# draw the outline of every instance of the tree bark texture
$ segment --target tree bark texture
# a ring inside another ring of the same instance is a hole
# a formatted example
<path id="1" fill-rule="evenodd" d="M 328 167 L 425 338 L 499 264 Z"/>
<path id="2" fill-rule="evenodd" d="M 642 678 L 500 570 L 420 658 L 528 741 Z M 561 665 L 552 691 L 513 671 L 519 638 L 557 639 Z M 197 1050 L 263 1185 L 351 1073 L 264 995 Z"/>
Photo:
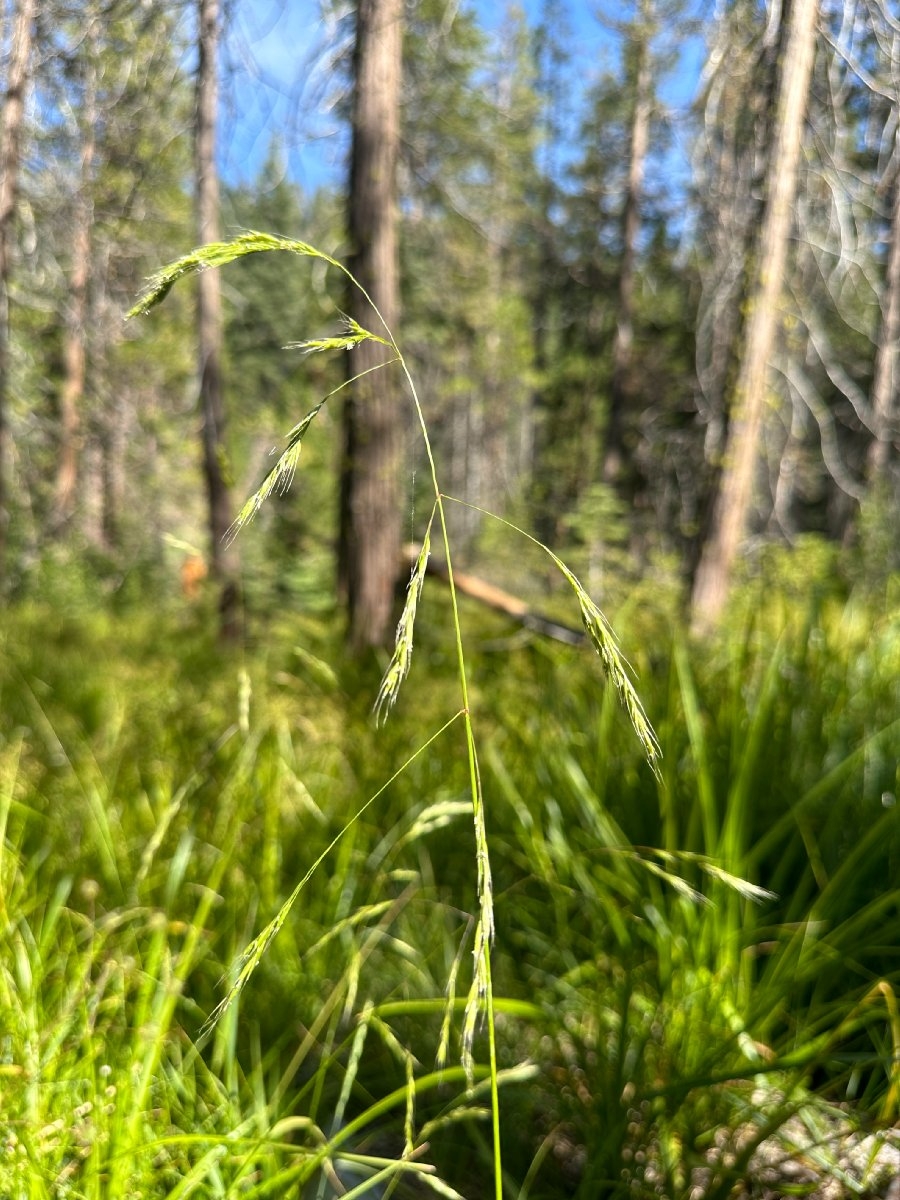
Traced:
<path id="1" fill-rule="evenodd" d="M 749 300 L 721 478 L 714 505 L 710 534 L 704 545 L 694 583 L 691 609 L 695 631 L 702 632 L 717 623 L 726 602 L 734 563 L 749 520 L 768 383 L 768 370 L 775 342 L 779 307 L 793 218 L 803 131 L 815 52 L 818 0 L 791 0 L 785 48 L 780 66 L 773 147 L 767 178 L 767 198 Z"/>
<path id="2" fill-rule="evenodd" d="M 198 274 L 197 322 L 203 470 L 207 491 L 210 540 L 210 574 L 220 590 L 219 604 L 222 636 L 229 641 L 239 634 L 239 591 L 236 552 L 227 545 L 227 534 L 234 518 L 226 468 L 225 413 L 221 359 L 222 351 L 222 310 L 219 272 L 211 270 Z M 199 0 L 199 53 L 197 87 L 195 144 L 196 198 L 199 242 L 203 244 L 219 240 L 219 184 L 215 160 L 217 103 L 218 99 L 217 59 L 221 20 L 219 0 Z"/>
<path id="3" fill-rule="evenodd" d="M 21 134 L 32 45 L 35 13 L 35 0 L 19 0 L 13 12 L 11 41 L 6 93 L 0 130 L 0 585 L 5 577 L 6 551 L 9 518 L 8 481 L 9 437 L 9 297 L 14 218 L 16 206 Z"/>
<path id="4" fill-rule="evenodd" d="M 622 218 L 622 248 L 619 274 L 617 323 L 613 346 L 613 370 L 603 464 L 604 482 L 615 484 L 620 482 L 627 457 L 625 438 L 626 417 L 633 392 L 631 377 L 633 364 L 635 268 L 641 225 L 641 200 L 646 159 L 648 151 L 653 90 L 650 45 L 652 33 L 652 5 L 650 0 L 643 0 L 637 21 L 632 30 L 634 62 L 634 103 L 631 123 L 628 171 Z"/>
<path id="5" fill-rule="evenodd" d="M 60 394 L 60 445 L 54 496 L 53 526 L 58 532 L 68 523 L 74 512 L 78 479 L 82 409 L 85 389 L 88 292 L 91 266 L 91 228 L 93 215 L 92 180 L 96 143 L 96 79 L 95 18 L 90 17 L 86 40 L 89 50 L 85 81 L 83 121 L 84 136 L 78 195 L 75 200 L 68 306 L 63 345 L 63 378 Z"/>
<path id="6" fill-rule="evenodd" d="M 348 609 L 348 642 L 354 650 L 386 644 L 391 637 L 402 533 L 401 490 L 402 426 L 396 377 L 390 369 L 372 370 L 385 360 L 385 347 L 365 341 L 350 354 L 348 368 L 354 378 L 343 411 L 343 456 L 340 485 L 339 592 Z M 360 0 L 357 11 L 348 224 L 351 253 L 349 267 L 392 330 L 399 312 L 396 195 L 402 36 L 402 0 Z M 365 298 L 353 287 L 348 312 L 362 326 L 380 334 L 380 321 Z"/>
<path id="7" fill-rule="evenodd" d="M 876 357 L 871 399 L 875 437 L 869 447 L 867 464 L 869 478 L 873 483 L 885 476 L 891 456 L 893 440 L 897 437 L 898 397 L 900 390 L 900 126 L 895 131 L 894 157 L 897 161 L 894 180 L 890 238 L 886 274 L 882 299 L 882 315 Z M 900 102 L 894 119 L 900 123 Z"/>

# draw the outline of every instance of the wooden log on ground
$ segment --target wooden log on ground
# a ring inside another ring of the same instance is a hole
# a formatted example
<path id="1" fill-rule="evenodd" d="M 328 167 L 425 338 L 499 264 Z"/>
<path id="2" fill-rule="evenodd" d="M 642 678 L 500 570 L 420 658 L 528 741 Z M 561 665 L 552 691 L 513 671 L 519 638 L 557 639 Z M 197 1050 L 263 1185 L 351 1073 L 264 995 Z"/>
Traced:
<path id="1" fill-rule="evenodd" d="M 454 569 L 454 581 L 456 590 L 511 618 L 528 630 L 570 645 L 581 645 L 585 639 L 584 632 L 532 611 L 526 602 L 481 578 Z M 448 581 L 449 575 L 446 564 L 430 556 L 425 573 Z M 416 562 L 421 548 L 413 543 L 404 548 L 404 557 L 409 568 Z"/>

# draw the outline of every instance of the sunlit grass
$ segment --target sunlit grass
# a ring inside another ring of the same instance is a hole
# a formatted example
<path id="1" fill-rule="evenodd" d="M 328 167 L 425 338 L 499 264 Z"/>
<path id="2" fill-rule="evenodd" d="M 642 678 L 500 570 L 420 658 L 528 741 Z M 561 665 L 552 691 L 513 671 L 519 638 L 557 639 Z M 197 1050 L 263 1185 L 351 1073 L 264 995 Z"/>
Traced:
<path id="1" fill-rule="evenodd" d="M 325 670 L 331 631 L 306 625 L 302 650 L 276 632 L 238 668 L 178 622 L 134 620 L 72 622 L 54 635 L 46 618 L 9 615 L 3 652 L 2 873 L 3 1172 L 0 1191 L 23 1195 L 145 1196 L 260 1194 L 308 1179 L 349 1188 L 416 1174 L 419 1189 L 443 1182 L 465 1196 L 490 1167 L 482 1036 L 476 1042 L 476 1093 L 469 1096 L 459 1067 L 477 901 L 470 875 L 465 770 L 439 739 L 348 830 L 307 885 L 242 996 L 197 1054 L 202 1025 L 235 977 L 221 978 L 302 877 L 443 707 L 439 696 L 454 664 L 440 616 L 419 626 L 417 655 L 436 682 L 411 677 L 387 726 L 376 730 L 370 709 L 378 677 L 360 679 L 351 667 Z M 815 1092 L 881 1125 L 896 1121 L 900 918 L 898 890 L 896 633 L 890 618 L 835 607 L 768 628 L 761 619 L 699 653 L 687 643 L 639 650 L 643 703 L 661 738 L 661 781 L 648 772 L 611 691 L 598 690 L 588 654 L 536 642 L 471 657 L 472 687 L 481 711 L 483 785 L 490 804 L 498 937 L 494 963 L 506 1171 L 534 1194 L 595 1193 L 626 1174 L 680 1197 L 726 1131 L 759 1117 L 756 1132 L 716 1185 L 723 1196 L 754 1145 L 801 1112 L 804 1127 L 833 1120 L 809 1106 Z"/>

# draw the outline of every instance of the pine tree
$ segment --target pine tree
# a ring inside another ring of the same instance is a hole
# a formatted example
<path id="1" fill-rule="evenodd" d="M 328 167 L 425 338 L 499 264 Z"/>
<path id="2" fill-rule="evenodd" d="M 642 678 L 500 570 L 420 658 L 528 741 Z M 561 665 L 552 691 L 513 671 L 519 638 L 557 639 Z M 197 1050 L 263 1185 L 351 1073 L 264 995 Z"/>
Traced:
<path id="1" fill-rule="evenodd" d="M 34 0 L 18 0 L 13 9 L 10 43 L 11 48 L 0 132 L 0 584 L 5 578 L 7 534 L 9 518 L 7 492 L 8 426 L 10 358 L 9 343 L 10 331 L 9 299 L 13 252 L 13 223 L 16 207 L 21 147 L 21 137 L 26 89 L 28 84 L 35 10 Z"/>
<path id="2" fill-rule="evenodd" d="M 221 286 L 219 272 L 209 271 L 198 275 L 197 322 L 203 464 L 209 510 L 210 572 L 220 589 L 219 607 L 221 636 L 232 641 L 239 635 L 239 583 L 236 549 L 227 541 L 234 515 L 226 466 L 225 407 L 223 390 Z M 215 153 L 218 92 L 217 63 L 221 16 L 218 0 L 199 0 L 197 99 L 195 135 L 195 168 L 198 239 L 202 245 L 219 240 L 219 189 Z"/>
<path id="3" fill-rule="evenodd" d="M 716 622 L 726 602 L 734 560 L 746 527 L 752 500 L 768 374 L 776 330 L 776 311 L 783 284 L 795 197 L 803 128 L 814 59 L 818 0 L 793 0 L 779 74 L 778 98 L 773 133 L 773 149 L 767 172 L 767 198 L 750 303 L 750 314 L 742 340 L 739 372 L 725 450 L 722 477 L 715 503 L 711 534 L 704 546 L 693 589 L 692 605 L 695 627 L 702 630 Z"/>
<path id="4" fill-rule="evenodd" d="M 401 524 L 400 471 L 402 418 L 393 374 L 379 368 L 384 362 L 384 348 L 371 340 L 358 347 L 349 364 L 354 379 L 344 406 L 344 439 L 340 486 L 339 588 L 348 606 L 348 642 L 355 649 L 386 644 L 392 632 L 394 595 L 400 569 Z M 371 299 L 369 304 L 357 289 L 351 289 L 347 314 L 364 328 L 379 330 L 381 319 L 393 330 L 399 314 L 396 175 L 399 144 L 399 112 L 403 7 L 399 0 L 359 0 L 356 23 L 348 229 L 351 251 L 349 269 Z"/>

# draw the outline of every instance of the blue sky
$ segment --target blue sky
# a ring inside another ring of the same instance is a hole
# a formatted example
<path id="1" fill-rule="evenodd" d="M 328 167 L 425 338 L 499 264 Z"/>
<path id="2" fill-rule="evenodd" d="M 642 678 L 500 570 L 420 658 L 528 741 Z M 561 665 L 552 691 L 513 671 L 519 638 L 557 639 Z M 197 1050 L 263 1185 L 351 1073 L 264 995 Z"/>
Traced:
<path id="1" fill-rule="evenodd" d="M 325 27 L 320 17 L 318 0 L 244 0 L 234 5 L 232 23 L 224 53 L 223 108 L 220 135 L 220 167 L 229 182 L 248 181 L 256 175 L 275 136 L 285 148 L 288 174 L 308 192 L 326 183 L 339 183 L 343 172 L 344 150 L 339 123 L 324 105 L 330 83 L 324 47 L 333 43 L 334 31 Z M 615 65 L 617 52 L 616 41 L 593 16 L 597 6 L 592 0 L 567 0 L 573 55 L 573 86 L 583 86 L 604 69 Z M 700 47 L 696 38 L 688 43 L 680 65 L 663 84 L 662 97 L 674 108 L 685 106 L 693 96 L 700 67 Z M 499 23 L 507 5 L 489 0 L 472 0 L 485 26 Z M 519 0 L 531 23 L 537 20 L 542 0 Z M 628 6 L 612 3 L 613 10 L 619 13 Z"/>

